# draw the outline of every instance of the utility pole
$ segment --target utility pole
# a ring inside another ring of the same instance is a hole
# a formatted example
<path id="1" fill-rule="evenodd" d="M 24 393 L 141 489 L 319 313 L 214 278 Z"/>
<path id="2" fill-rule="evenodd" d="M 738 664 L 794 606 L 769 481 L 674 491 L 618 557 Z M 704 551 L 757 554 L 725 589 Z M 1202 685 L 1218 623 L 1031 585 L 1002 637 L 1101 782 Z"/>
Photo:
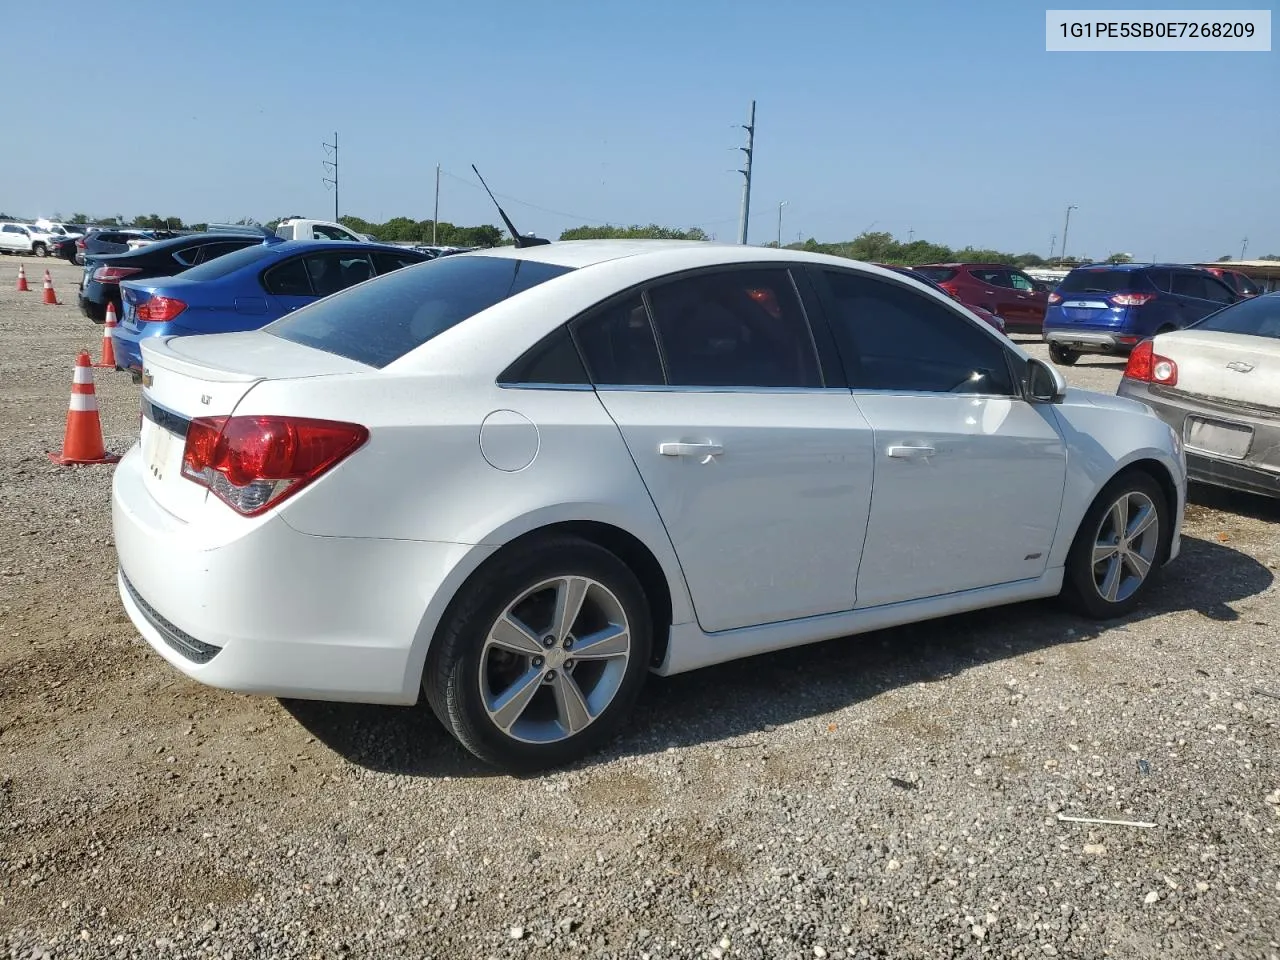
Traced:
<path id="1" fill-rule="evenodd" d="M 1242 247 L 1240 260 L 1244 262 L 1247 249 L 1248 242 L 1248 238 L 1246 236 L 1242 241 Z"/>
<path id="2" fill-rule="evenodd" d="M 1070 204 L 1066 209 L 1066 218 L 1064 226 L 1063 243 L 1061 253 L 1061 260 L 1065 262 L 1067 255 L 1067 241 L 1071 211 L 1079 207 L 1074 204 Z"/>
<path id="3" fill-rule="evenodd" d="M 740 148 L 745 153 L 745 161 L 744 168 L 740 171 L 744 176 L 744 183 L 741 210 L 741 218 L 739 234 L 739 243 L 743 245 L 747 244 L 750 201 L 752 161 L 754 143 L 756 100 L 751 101 L 750 123 L 743 127 L 747 132 L 747 146 Z"/>
<path id="4" fill-rule="evenodd" d="M 909 227 L 908 234 L 908 244 L 912 243 L 914 238 L 914 229 Z"/>
<path id="5" fill-rule="evenodd" d="M 782 246 L 782 225 L 783 209 L 790 201 L 780 201 L 778 208 L 777 246 L 780 250 Z"/>
<path id="6" fill-rule="evenodd" d="M 439 198 L 440 176 L 441 168 L 438 162 L 436 168 L 435 195 L 435 201 L 432 225 L 432 244 L 434 247 L 437 243 L 437 230 L 439 207 Z"/>
<path id="7" fill-rule="evenodd" d="M 332 144 L 326 143 L 322 144 L 328 154 L 332 155 L 332 161 L 322 161 L 323 166 L 332 173 L 332 177 L 323 177 L 323 182 L 327 185 L 332 184 L 334 195 L 334 222 L 339 219 L 339 193 L 338 170 L 338 135 L 335 130 Z"/>
<path id="8" fill-rule="evenodd" d="M 1050 263 L 1053 259 L 1054 252 L 1056 245 L 1056 234 L 1051 235 L 1051 241 L 1049 253 L 1047 258 Z"/>

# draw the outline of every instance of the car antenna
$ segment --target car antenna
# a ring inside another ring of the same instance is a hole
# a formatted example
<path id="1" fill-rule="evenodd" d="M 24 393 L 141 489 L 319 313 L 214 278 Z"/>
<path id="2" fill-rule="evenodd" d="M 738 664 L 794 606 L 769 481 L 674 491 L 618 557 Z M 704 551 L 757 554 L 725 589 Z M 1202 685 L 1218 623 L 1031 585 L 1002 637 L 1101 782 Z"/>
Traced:
<path id="1" fill-rule="evenodd" d="M 476 167 L 473 163 L 472 168 L 486 191 L 495 204 L 500 215 L 514 241 L 514 245 L 518 248 L 549 244 L 550 240 L 533 236 L 524 236 L 519 233 L 510 219 L 503 210 Z"/>

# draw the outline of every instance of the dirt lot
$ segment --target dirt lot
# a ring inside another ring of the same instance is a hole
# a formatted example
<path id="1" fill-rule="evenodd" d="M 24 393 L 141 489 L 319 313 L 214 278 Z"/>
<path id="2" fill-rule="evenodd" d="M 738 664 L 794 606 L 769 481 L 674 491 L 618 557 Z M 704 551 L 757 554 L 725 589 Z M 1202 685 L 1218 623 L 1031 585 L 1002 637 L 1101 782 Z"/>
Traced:
<path id="1" fill-rule="evenodd" d="M 75 351 L 88 346 L 96 360 L 101 331 L 75 309 L 76 268 L 51 265 L 62 307 L 40 304 L 41 261 L 27 260 L 35 292 L 13 292 L 18 260 L 0 257 L 0 517 L 0 956 L 21 957 L 912 957 L 1280 957 L 1280 605 L 1273 577 L 1280 552 L 1280 506 L 1258 499 L 1195 491 L 1183 553 L 1137 616 L 1103 630 L 1039 602 L 832 643 L 651 682 L 625 739 L 575 769 L 525 780 L 489 775 L 453 744 L 427 711 L 289 703 L 224 694 L 187 682 L 144 647 L 118 608 L 108 505 L 111 467 L 57 469 L 44 456 L 60 444 Z M 122 374 L 98 373 L 107 445 L 123 453 L 136 429 L 137 391 Z M 1084 361 L 1067 374 L 1077 384 L 1113 391 L 1120 364 Z M 1153 822 L 1154 827 L 1092 826 L 1059 821 L 1058 814 Z"/>

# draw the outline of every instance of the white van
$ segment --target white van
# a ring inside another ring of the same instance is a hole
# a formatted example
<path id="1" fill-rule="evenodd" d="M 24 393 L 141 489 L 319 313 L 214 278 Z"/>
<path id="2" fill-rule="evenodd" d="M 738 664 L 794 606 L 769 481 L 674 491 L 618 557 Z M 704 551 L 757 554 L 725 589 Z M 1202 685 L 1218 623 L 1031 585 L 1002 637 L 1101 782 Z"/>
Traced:
<path id="1" fill-rule="evenodd" d="M 367 242 L 365 237 L 335 222 L 304 219 L 288 219 L 280 222 L 275 229 L 276 235 L 288 240 L 334 240 L 352 242 Z"/>

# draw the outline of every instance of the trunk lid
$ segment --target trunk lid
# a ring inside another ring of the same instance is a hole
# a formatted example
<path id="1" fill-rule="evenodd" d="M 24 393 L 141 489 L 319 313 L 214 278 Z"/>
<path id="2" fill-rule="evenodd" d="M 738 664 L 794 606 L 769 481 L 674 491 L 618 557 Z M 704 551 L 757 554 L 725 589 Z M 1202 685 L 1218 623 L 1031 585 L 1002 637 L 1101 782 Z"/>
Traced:
<path id="1" fill-rule="evenodd" d="M 1176 362 L 1178 370 L 1176 386 L 1172 390 L 1280 413 L 1280 339 L 1261 336 L 1189 329 L 1156 336 L 1153 346 L 1155 353 Z"/>
<path id="2" fill-rule="evenodd" d="M 183 477 L 181 471 L 187 428 L 194 418 L 232 415 L 244 396 L 260 381 L 368 372 L 368 367 L 351 360 L 255 331 L 250 333 L 150 339 L 142 341 L 143 374 L 142 417 L 140 440 L 145 485 L 156 502 L 179 519 L 192 520 L 204 506 L 207 489 Z"/>

